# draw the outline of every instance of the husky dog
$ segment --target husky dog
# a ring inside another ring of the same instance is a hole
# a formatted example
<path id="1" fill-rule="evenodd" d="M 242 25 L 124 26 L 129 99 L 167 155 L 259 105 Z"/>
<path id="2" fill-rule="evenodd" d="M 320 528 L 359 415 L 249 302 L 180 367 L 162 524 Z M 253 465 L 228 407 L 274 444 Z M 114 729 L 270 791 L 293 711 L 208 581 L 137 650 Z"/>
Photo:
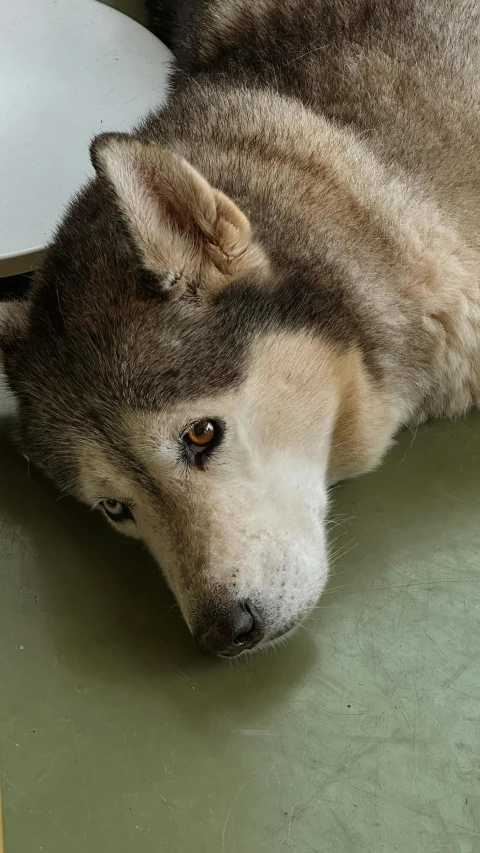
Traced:
<path id="1" fill-rule="evenodd" d="M 313 608 L 328 578 L 325 526 L 328 484 L 375 468 L 401 426 L 440 416 L 460 416 L 480 400 L 480 4 L 471 0 L 170 0 L 150 3 L 153 23 L 175 54 L 169 103 L 130 134 L 102 134 L 90 146 L 96 177 L 73 199 L 26 300 L 0 306 L 0 341 L 7 377 L 19 403 L 19 429 L 24 452 L 63 488 L 103 513 L 116 529 L 145 541 L 161 568 L 202 651 L 229 656 L 262 647 L 293 629 Z"/>

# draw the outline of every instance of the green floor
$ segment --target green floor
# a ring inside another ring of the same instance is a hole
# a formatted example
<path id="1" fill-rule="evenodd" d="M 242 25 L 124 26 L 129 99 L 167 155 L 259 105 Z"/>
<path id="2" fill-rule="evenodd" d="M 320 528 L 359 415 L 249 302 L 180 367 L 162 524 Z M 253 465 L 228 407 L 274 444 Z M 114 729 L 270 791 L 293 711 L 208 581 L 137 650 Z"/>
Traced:
<path id="1" fill-rule="evenodd" d="M 477 853 L 480 849 L 480 419 L 432 426 L 415 437 L 405 434 L 381 471 L 338 488 L 334 508 L 339 523 L 331 531 L 339 554 L 329 588 L 314 619 L 285 647 L 236 666 L 201 658 L 147 555 L 108 529 L 103 520 L 54 493 L 13 449 L 6 435 L 8 405 L 4 399 L 0 421 L 0 762 L 3 780 L 6 853 L 162 853 L 258 853 L 269 851 Z"/>

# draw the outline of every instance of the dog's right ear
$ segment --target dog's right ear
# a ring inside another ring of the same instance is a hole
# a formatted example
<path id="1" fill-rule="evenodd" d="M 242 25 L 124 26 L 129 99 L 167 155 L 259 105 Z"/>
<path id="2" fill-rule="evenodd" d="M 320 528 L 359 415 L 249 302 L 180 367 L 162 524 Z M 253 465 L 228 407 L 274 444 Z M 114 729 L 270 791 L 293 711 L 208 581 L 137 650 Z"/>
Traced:
<path id="1" fill-rule="evenodd" d="M 21 341 L 27 337 L 30 325 L 30 302 L 14 300 L 0 303 L 0 362 L 14 350 Z"/>
<path id="2" fill-rule="evenodd" d="M 211 185 L 195 168 L 176 152 L 149 141 L 125 134 L 102 134 L 94 139 L 91 148 L 92 162 L 99 176 L 110 184 L 115 193 L 117 203 L 124 216 L 145 268 L 153 274 L 164 292 L 171 290 L 214 294 L 227 284 L 252 272 L 264 273 L 268 265 L 264 251 L 254 238 L 249 220 L 233 201 Z"/>

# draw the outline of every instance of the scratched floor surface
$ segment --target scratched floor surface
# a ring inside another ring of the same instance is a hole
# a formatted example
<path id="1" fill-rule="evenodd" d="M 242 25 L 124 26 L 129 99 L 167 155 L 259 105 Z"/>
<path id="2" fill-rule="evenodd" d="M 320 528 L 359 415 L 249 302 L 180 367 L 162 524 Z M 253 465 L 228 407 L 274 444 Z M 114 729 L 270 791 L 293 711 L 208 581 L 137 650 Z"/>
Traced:
<path id="1" fill-rule="evenodd" d="M 147 554 L 110 531 L 101 519 L 55 494 L 13 449 L 6 434 L 8 403 L 4 395 L 0 426 L 0 762 L 4 795 L 6 853 L 216 853 L 401 851 L 405 853 L 477 853 L 480 849 L 480 419 L 432 426 L 414 437 L 405 435 L 380 471 L 339 488 L 336 495 L 332 538 L 339 553 L 330 586 L 314 618 L 287 647 L 234 668 L 199 656 Z"/>

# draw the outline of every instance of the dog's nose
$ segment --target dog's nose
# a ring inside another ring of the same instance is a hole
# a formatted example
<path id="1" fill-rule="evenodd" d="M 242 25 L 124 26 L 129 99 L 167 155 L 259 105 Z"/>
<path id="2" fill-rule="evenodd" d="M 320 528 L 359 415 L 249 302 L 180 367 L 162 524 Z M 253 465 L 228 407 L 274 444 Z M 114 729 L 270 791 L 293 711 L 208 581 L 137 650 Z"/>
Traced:
<path id="1" fill-rule="evenodd" d="M 245 600 L 234 605 L 229 612 L 215 619 L 197 638 L 198 645 L 202 652 L 209 654 L 220 654 L 226 656 L 235 656 L 244 650 L 253 648 L 263 638 L 263 622 L 257 610 L 250 601 Z"/>

